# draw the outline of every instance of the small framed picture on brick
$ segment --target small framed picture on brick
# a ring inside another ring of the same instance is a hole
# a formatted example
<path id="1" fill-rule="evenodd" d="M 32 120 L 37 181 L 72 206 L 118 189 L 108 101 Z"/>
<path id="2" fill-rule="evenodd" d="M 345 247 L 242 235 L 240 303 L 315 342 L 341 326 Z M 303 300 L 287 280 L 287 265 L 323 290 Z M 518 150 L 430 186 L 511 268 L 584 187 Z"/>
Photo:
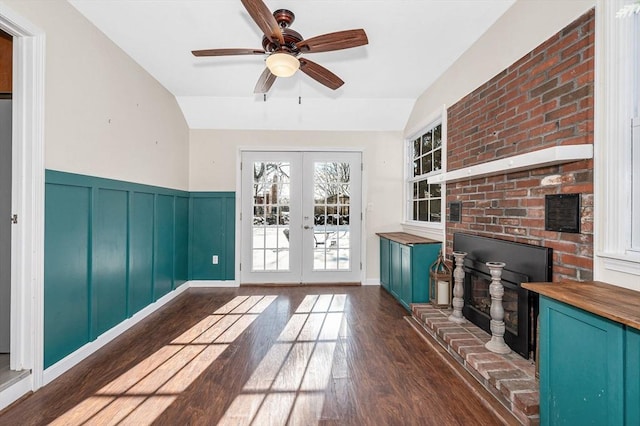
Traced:
<path id="1" fill-rule="evenodd" d="M 545 196 L 545 230 L 550 231 L 554 231 L 574 233 L 580 233 L 580 194 L 551 194 Z"/>

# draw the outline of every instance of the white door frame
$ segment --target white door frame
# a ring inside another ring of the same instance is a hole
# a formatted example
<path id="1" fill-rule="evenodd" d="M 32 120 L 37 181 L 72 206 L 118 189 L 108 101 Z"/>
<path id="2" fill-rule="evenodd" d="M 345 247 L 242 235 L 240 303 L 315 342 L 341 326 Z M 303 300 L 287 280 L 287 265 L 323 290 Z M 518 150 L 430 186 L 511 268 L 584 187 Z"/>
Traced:
<path id="1" fill-rule="evenodd" d="M 236 159 L 236 218 L 235 227 L 236 231 L 235 246 L 235 256 L 236 260 L 235 271 L 235 284 L 239 285 L 241 281 L 241 274 L 240 265 L 242 257 L 242 238 L 241 225 L 242 199 L 243 195 L 242 190 L 242 178 L 241 165 L 243 152 L 267 152 L 271 151 L 288 152 L 355 152 L 360 153 L 363 166 L 365 159 L 364 148 L 354 147 L 306 147 L 284 146 L 241 146 L 237 148 Z M 364 285 L 367 265 L 366 238 L 365 230 L 366 228 L 366 215 L 364 206 L 367 206 L 366 193 L 366 168 L 362 168 L 360 191 L 363 218 L 360 222 L 360 261 L 362 265 L 360 272 L 360 283 Z"/>
<path id="2" fill-rule="evenodd" d="M 45 36 L 44 32 L 0 2 L 0 29 L 13 36 L 13 124 L 12 163 L 13 171 L 12 194 L 13 213 L 18 215 L 18 223 L 12 226 L 11 295 L 11 345 L 10 368 L 14 370 L 31 370 L 31 387 L 33 391 L 42 386 L 44 341 L 43 336 L 44 296 L 44 156 Z"/>

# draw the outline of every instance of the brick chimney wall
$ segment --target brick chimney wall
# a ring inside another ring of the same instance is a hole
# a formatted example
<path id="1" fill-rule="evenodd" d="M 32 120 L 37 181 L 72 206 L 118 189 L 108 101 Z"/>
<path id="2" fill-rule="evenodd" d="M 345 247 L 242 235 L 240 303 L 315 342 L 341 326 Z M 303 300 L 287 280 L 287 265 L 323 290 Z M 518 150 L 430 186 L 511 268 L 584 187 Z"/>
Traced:
<path id="1" fill-rule="evenodd" d="M 477 164 L 556 146 L 576 144 L 593 144 L 594 112 L 594 53 L 595 13 L 592 9 L 496 76 L 449 108 L 447 112 L 447 172 Z M 553 279 L 592 280 L 593 273 L 593 160 L 586 160 L 566 164 L 456 182 L 447 184 L 447 206 L 454 201 L 462 201 L 461 223 L 447 222 L 447 254 L 451 257 L 454 232 L 462 232 L 553 248 Z M 545 231 L 545 194 L 579 193 L 581 197 L 581 233 Z"/>

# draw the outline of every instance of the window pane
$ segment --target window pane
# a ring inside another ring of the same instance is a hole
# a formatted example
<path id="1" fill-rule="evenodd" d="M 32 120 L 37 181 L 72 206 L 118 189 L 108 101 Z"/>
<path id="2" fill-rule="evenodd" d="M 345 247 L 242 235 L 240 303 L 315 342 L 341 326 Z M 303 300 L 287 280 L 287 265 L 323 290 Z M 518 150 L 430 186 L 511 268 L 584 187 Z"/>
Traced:
<path id="1" fill-rule="evenodd" d="M 412 220 L 418 220 L 418 203 L 419 202 L 415 201 L 411 204 L 413 204 L 413 211 Z"/>
<path id="2" fill-rule="evenodd" d="M 434 128 L 434 135 L 433 140 L 434 138 L 433 145 L 434 149 L 441 147 L 441 125 L 439 125 Z"/>
<path id="3" fill-rule="evenodd" d="M 428 196 L 428 189 L 429 185 L 428 185 L 426 180 L 424 180 L 418 182 L 419 189 L 418 192 L 418 197 L 416 198 L 420 199 L 427 198 Z"/>
<path id="4" fill-rule="evenodd" d="M 420 153 L 421 139 L 419 138 L 413 141 L 413 158 L 416 158 L 420 157 Z"/>
<path id="5" fill-rule="evenodd" d="M 440 198 L 441 196 L 441 186 L 440 184 L 436 184 L 434 185 L 430 185 L 430 198 Z"/>
<path id="6" fill-rule="evenodd" d="M 435 200 L 431 200 L 430 203 L 430 216 L 429 220 L 433 222 L 440 222 L 441 220 L 441 201 L 442 200 L 439 199 Z"/>
<path id="7" fill-rule="evenodd" d="M 418 220 L 423 221 L 427 221 L 429 220 L 428 211 L 428 201 L 419 201 L 418 204 Z"/>
<path id="8" fill-rule="evenodd" d="M 421 162 L 420 159 L 418 159 L 414 161 L 414 165 L 413 176 L 418 176 L 421 174 L 421 170 L 420 166 Z"/>
<path id="9" fill-rule="evenodd" d="M 422 138 L 422 153 L 423 155 L 431 151 L 432 149 L 432 132 L 430 131 L 426 133 L 425 133 Z"/>
<path id="10" fill-rule="evenodd" d="M 430 153 L 422 157 L 422 173 L 424 174 L 428 173 L 432 171 L 432 153 Z"/>
<path id="11" fill-rule="evenodd" d="M 440 170 L 441 168 L 441 150 L 439 149 L 433 152 L 433 170 Z"/>

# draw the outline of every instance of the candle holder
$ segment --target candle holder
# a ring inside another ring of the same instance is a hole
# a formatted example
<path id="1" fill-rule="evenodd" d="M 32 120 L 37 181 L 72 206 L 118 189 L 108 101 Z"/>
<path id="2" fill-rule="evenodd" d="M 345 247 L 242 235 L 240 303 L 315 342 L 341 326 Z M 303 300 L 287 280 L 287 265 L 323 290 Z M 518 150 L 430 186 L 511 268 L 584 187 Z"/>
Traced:
<path id="1" fill-rule="evenodd" d="M 505 329 L 504 316 L 504 309 L 502 304 L 502 300 L 504 293 L 504 288 L 501 282 L 502 271 L 506 263 L 498 262 L 487 262 L 486 264 L 490 271 L 492 281 L 489 287 L 491 298 L 491 303 L 490 312 L 491 316 L 490 327 L 492 334 L 491 340 L 485 344 L 486 348 L 494 353 L 505 354 L 510 353 L 511 349 L 507 346 L 504 340 Z"/>
<path id="2" fill-rule="evenodd" d="M 463 285 L 465 274 L 463 267 L 464 258 L 468 254 L 464 252 L 452 252 L 455 259 L 455 268 L 453 273 L 454 277 L 453 300 L 452 302 L 453 310 L 452 314 L 448 317 L 449 321 L 460 324 L 467 323 L 462 313 L 462 309 L 464 305 L 464 283 Z"/>
<path id="3" fill-rule="evenodd" d="M 442 251 L 440 251 L 436 260 L 430 267 L 430 292 L 429 296 L 431 304 L 435 307 L 441 309 L 450 307 L 451 291 L 451 270 L 447 265 L 442 254 Z"/>

